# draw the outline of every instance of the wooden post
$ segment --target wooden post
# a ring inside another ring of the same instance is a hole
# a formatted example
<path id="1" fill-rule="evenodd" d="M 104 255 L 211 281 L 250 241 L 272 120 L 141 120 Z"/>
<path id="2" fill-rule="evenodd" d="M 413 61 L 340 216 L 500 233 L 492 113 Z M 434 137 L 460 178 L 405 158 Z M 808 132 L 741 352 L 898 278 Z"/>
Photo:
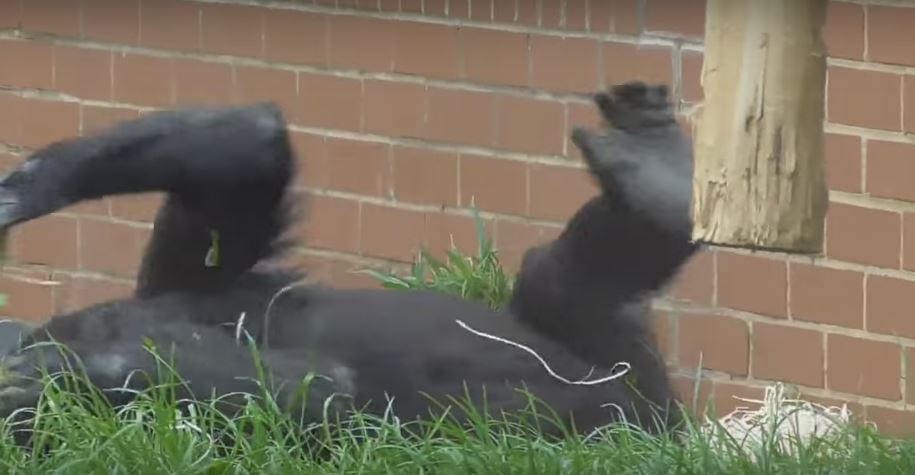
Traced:
<path id="1" fill-rule="evenodd" d="M 825 16 L 827 0 L 708 0 L 704 64 L 702 78 L 705 97 L 694 136 L 695 158 L 693 211 L 695 240 L 710 244 L 801 253 L 821 253 L 828 200 L 822 144 L 826 55 L 820 32 Z"/>

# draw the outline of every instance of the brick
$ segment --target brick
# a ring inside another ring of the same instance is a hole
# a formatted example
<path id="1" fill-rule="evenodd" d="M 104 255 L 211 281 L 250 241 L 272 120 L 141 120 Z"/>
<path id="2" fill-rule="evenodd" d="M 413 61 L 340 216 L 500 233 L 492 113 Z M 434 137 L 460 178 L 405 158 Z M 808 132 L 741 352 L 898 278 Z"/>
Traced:
<path id="1" fill-rule="evenodd" d="M 861 138 L 856 136 L 827 133 L 824 136 L 824 154 L 828 185 L 831 190 L 854 192 L 862 192 L 862 157 Z"/>
<path id="2" fill-rule="evenodd" d="M 301 186 L 323 189 L 329 186 L 329 164 L 327 159 L 325 139 L 323 135 L 310 134 L 293 131 L 290 135 L 290 140 L 297 157 L 298 174 L 296 183 Z"/>
<path id="3" fill-rule="evenodd" d="M 425 0 L 424 5 L 425 12 L 423 13 L 427 16 L 444 17 L 446 12 L 446 6 L 449 0 Z"/>
<path id="4" fill-rule="evenodd" d="M 428 108 L 426 122 L 423 135 L 427 138 L 436 141 L 483 146 L 492 146 L 495 142 L 495 97 L 491 94 L 482 92 L 446 89 L 431 86 L 428 90 Z"/>
<path id="5" fill-rule="evenodd" d="M 413 147 L 396 146 L 393 150 L 393 186 L 394 196 L 398 201 L 451 207 L 458 205 L 458 158 L 456 153 L 441 152 Z"/>
<path id="6" fill-rule="evenodd" d="M 556 238 L 562 232 L 562 228 L 531 224 L 500 219 L 496 221 L 494 230 L 493 243 L 499 255 L 501 263 L 506 271 L 513 273 L 519 270 L 524 254 L 531 248 L 548 242 Z"/>
<path id="7" fill-rule="evenodd" d="M 514 23 L 516 15 L 516 2 L 507 2 L 494 0 L 492 3 L 493 9 L 493 21 L 500 23 Z M 427 10 L 426 15 L 430 14 Z M 427 9 L 428 11 L 428 4 Z"/>
<path id="8" fill-rule="evenodd" d="M 604 65 L 604 83 L 613 84 L 636 80 L 640 80 L 651 83 L 661 83 L 669 85 L 673 84 L 671 48 L 665 46 L 645 45 L 636 45 L 620 43 L 604 43 L 602 50 Z"/>
<path id="9" fill-rule="evenodd" d="M 21 21 L 21 2 L 18 0 L 0 0 L 0 28 L 19 28 Z"/>
<path id="10" fill-rule="evenodd" d="M 200 49 L 201 34 L 200 29 L 200 4 L 178 0 L 141 1 L 141 11 L 140 15 L 141 35 L 140 41 L 143 46 L 180 51 L 196 51 Z"/>
<path id="11" fill-rule="evenodd" d="M 807 264 L 789 263 L 791 315 L 793 319 L 859 329 L 863 327 L 864 303 L 864 276 L 861 272 L 832 269 Z"/>
<path id="12" fill-rule="evenodd" d="M 364 82 L 363 94 L 364 120 L 363 128 L 365 132 L 395 137 L 421 137 L 424 123 L 426 110 L 426 90 L 424 85 L 420 84 L 368 79 Z"/>
<path id="13" fill-rule="evenodd" d="M 34 41 L 14 40 L 0 40 L 0 85 L 9 86 L 20 88 L 45 89 L 49 90 L 53 88 L 53 74 L 54 50 L 52 45 Z"/>
<path id="14" fill-rule="evenodd" d="M 895 401 L 901 400 L 901 349 L 896 343 L 889 343 L 842 335 L 830 334 L 827 338 L 827 388 L 831 390 Z"/>
<path id="15" fill-rule="evenodd" d="M 490 22 L 493 17 L 493 0 L 470 0 L 470 19 L 477 21 Z"/>
<path id="16" fill-rule="evenodd" d="M 83 33 L 85 37 L 107 42 L 134 45 L 139 43 L 140 21 L 140 0 L 83 0 Z"/>
<path id="17" fill-rule="evenodd" d="M 79 135 L 79 107 L 78 103 L 40 100 L 23 100 L 24 106 L 22 112 L 22 138 L 21 145 L 35 149 L 66 138 L 74 137 Z"/>
<path id="18" fill-rule="evenodd" d="M 174 77 L 174 96 L 176 104 L 183 106 L 192 105 L 205 105 L 226 104 L 231 102 L 233 97 L 233 72 L 231 66 L 223 64 L 203 62 L 191 59 L 176 58 L 173 63 Z"/>
<path id="19" fill-rule="evenodd" d="M 830 122 L 870 128 L 897 131 L 901 130 L 901 76 L 891 73 L 859 70 L 834 66 L 829 66 L 828 71 L 827 102 L 828 118 Z M 861 91 L 869 91 L 863 95 Z"/>
<path id="20" fill-rule="evenodd" d="M 590 101 L 588 102 L 567 102 L 567 125 L 570 129 L 576 126 L 595 128 L 601 127 L 603 119 L 598 108 Z M 570 139 L 569 143 L 572 143 Z"/>
<path id="21" fill-rule="evenodd" d="M 867 144 L 867 190 L 872 196 L 897 199 L 915 202 L 915 191 L 907 177 L 915 175 L 915 145 L 904 143 L 887 142 L 876 140 L 869 140 Z"/>
<path id="22" fill-rule="evenodd" d="M 714 251 L 703 250 L 692 257 L 679 271 L 669 292 L 672 297 L 679 300 L 708 305 L 713 304 L 714 294 L 714 279 L 715 255 Z"/>
<path id="23" fill-rule="evenodd" d="M 611 30 L 614 2 L 608 1 L 591 1 L 590 4 L 589 27 L 589 31 L 597 33 L 609 33 Z"/>
<path id="24" fill-rule="evenodd" d="M 832 1 L 827 4 L 827 16 L 822 30 L 822 34 L 829 56 L 838 58 L 863 59 L 864 49 L 865 19 L 864 6 L 859 4 Z"/>
<path id="25" fill-rule="evenodd" d="M 542 164 L 530 164 L 530 189 L 529 193 L 530 205 L 529 215 L 534 218 L 560 222 L 564 222 L 570 218 L 588 201 L 599 194 L 599 189 L 587 170 L 576 168 L 554 166 Z"/>
<path id="26" fill-rule="evenodd" d="M 169 107 L 172 103 L 172 63 L 170 59 L 132 54 L 114 54 L 114 97 L 117 102 L 156 107 Z"/>
<path id="27" fill-rule="evenodd" d="M 679 362 L 682 368 L 697 368 L 701 359 L 702 367 L 706 369 L 725 372 L 732 375 L 745 376 L 748 372 L 749 350 L 749 332 L 746 322 L 725 316 L 698 314 L 683 314 L 679 319 Z"/>
<path id="28" fill-rule="evenodd" d="M 53 312 L 53 293 L 56 282 L 52 281 L 47 272 L 31 272 L 6 269 L 0 277 L 0 294 L 7 295 L 7 301 L 3 309 L 4 315 L 13 318 L 35 323 L 44 322 Z M 6 324 L 0 320 L 0 325 Z"/>
<path id="29" fill-rule="evenodd" d="M 356 271 L 363 270 L 366 266 L 355 264 L 344 260 L 312 255 L 296 256 L 300 266 L 308 270 L 309 278 L 340 288 L 380 288 L 379 283 L 372 277 Z"/>
<path id="30" fill-rule="evenodd" d="M 459 77 L 460 69 L 459 38 L 457 27 L 404 21 L 399 21 L 394 31 L 394 59 L 393 68 L 395 72 L 437 79 L 451 79 Z"/>
<path id="31" fill-rule="evenodd" d="M 309 247 L 356 253 L 360 251 L 360 205 L 357 201 L 333 197 L 313 195 L 308 198 L 308 212 L 304 228 L 304 241 Z"/>
<path id="32" fill-rule="evenodd" d="M 42 218 L 24 223 L 16 227 L 11 231 L 10 254 L 18 263 L 45 265 L 62 268 L 76 269 L 77 265 L 77 223 L 76 219 L 54 215 L 50 215 Z"/>
<path id="33" fill-rule="evenodd" d="M 539 13 L 537 0 L 517 0 L 517 23 L 522 25 L 533 26 L 539 25 Z M 454 0 L 452 0 L 452 5 L 454 4 Z"/>
<path id="34" fill-rule="evenodd" d="M 704 57 L 702 53 L 693 51 L 684 50 L 681 54 L 682 99 L 687 102 L 701 102 L 704 98 L 704 91 L 701 84 Z"/>
<path id="35" fill-rule="evenodd" d="M 911 338 L 915 338 L 915 322 L 911 317 L 910 309 L 914 307 L 910 304 L 915 303 L 915 282 L 895 278 L 872 275 L 867 280 L 867 331 L 890 335 Z"/>
<path id="36" fill-rule="evenodd" d="M 305 12 L 301 12 L 277 9 L 269 9 L 264 12 L 264 57 L 269 61 L 273 61 L 297 64 L 323 66 L 327 64 L 328 39 L 328 22 L 327 15 Z"/>
<path id="37" fill-rule="evenodd" d="M 425 248 L 435 256 L 445 257 L 447 251 L 455 248 L 467 255 L 478 256 L 479 243 L 477 235 L 476 221 L 471 217 L 450 215 L 435 211 L 426 213 L 426 224 L 424 244 Z M 483 218 L 484 227 L 491 231 L 491 224 Z M 486 232 L 486 237 L 491 236 L 491 232 Z"/>
<path id="38" fill-rule="evenodd" d="M 878 406 L 867 406 L 867 420 L 875 425 L 879 433 L 887 437 L 892 437 L 910 439 L 915 433 L 915 411 L 910 409 L 906 410 L 902 410 L 882 407 Z"/>
<path id="39" fill-rule="evenodd" d="M 644 17 L 643 0 L 613 0 L 613 32 L 620 34 L 638 36 L 644 29 L 645 19 Z"/>
<path id="40" fill-rule="evenodd" d="M 778 381 L 814 387 L 824 387 L 824 341 L 822 332 L 791 327 L 783 325 L 755 322 L 753 326 L 752 344 L 753 377 L 757 379 Z"/>
<path id="41" fill-rule="evenodd" d="M 328 18 L 329 66 L 340 69 L 352 69 L 377 72 L 389 72 L 393 69 L 394 61 L 394 35 L 395 29 L 400 27 L 399 23 L 371 18 L 343 15 L 333 15 Z"/>
<path id="42" fill-rule="evenodd" d="M 902 252 L 903 256 L 903 269 L 908 270 L 915 270 L 915 214 L 909 213 L 904 213 L 902 217 L 903 221 L 903 248 Z"/>
<path id="43" fill-rule="evenodd" d="M 678 36 L 683 36 L 702 39 L 704 37 L 706 12 L 705 7 L 705 0 L 649 0 L 645 12 L 645 31 L 672 33 Z"/>
<path id="44" fill-rule="evenodd" d="M 528 193 L 527 184 L 527 168 L 524 162 L 461 154 L 460 159 L 460 186 L 461 206 L 466 207 L 473 205 L 482 210 L 517 215 L 524 215 Z"/>
<path id="45" fill-rule="evenodd" d="M 12 144 L 21 144 L 23 135 L 22 112 L 24 108 L 24 101 L 20 97 L 7 93 L 0 93 L 0 108 L 4 113 L 0 115 L 0 142 Z"/>
<path id="46" fill-rule="evenodd" d="M 381 11 L 390 12 L 399 12 L 400 8 L 400 0 L 380 0 L 380 4 L 379 7 Z M 324 0 L 327 1 L 332 2 L 332 0 Z"/>
<path id="47" fill-rule="evenodd" d="M 557 101 L 536 99 L 504 95 L 497 98 L 497 128 L 498 132 L 496 143 L 498 147 L 525 152 L 555 155 L 562 155 L 565 138 L 564 129 L 565 109 L 563 104 Z"/>
<path id="48" fill-rule="evenodd" d="M 906 348 L 905 359 L 905 387 L 906 401 L 909 405 L 915 402 L 915 348 L 910 347 Z"/>
<path id="49" fill-rule="evenodd" d="M 501 85 L 525 86 L 529 84 L 528 72 L 529 68 L 528 35 L 520 33 L 472 28 L 461 29 L 460 36 L 462 44 L 464 71 L 464 77 L 471 81 Z"/>
<path id="50" fill-rule="evenodd" d="M 563 13 L 562 2 L 540 2 L 540 23 L 542 27 L 550 29 L 555 29 L 562 26 L 562 15 Z"/>
<path id="51" fill-rule="evenodd" d="M 390 259 L 405 262 L 412 262 L 425 230 L 425 214 L 421 212 L 367 203 L 362 204 L 362 222 L 361 227 L 362 253 L 369 256 Z"/>
<path id="52" fill-rule="evenodd" d="M 915 9 L 909 8 L 897 8 L 888 6 L 870 5 L 867 12 L 868 59 L 876 62 L 915 66 L 915 52 L 907 46 L 911 41 L 911 29 L 915 22 Z"/>
<path id="53" fill-rule="evenodd" d="M 80 2 L 75 2 L 71 0 L 26 0 L 21 2 L 21 25 L 22 29 L 29 32 L 50 33 L 63 36 L 74 37 L 80 37 Z"/>
<path id="54" fill-rule="evenodd" d="M 406 13 L 423 13 L 423 0 L 401 0 L 401 12 Z"/>
<path id="55" fill-rule="evenodd" d="M 117 218 L 136 222 L 151 223 L 155 220 L 156 215 L 163 204 L 165 195 L 162 193 L 141 193 L 112 197 L 111 202 L 111 216 Z"/>
<path id="56" fill-rule="evenodd" d="M 62 46 L 57 46 L 55 50 L 55 87 L 58 91 L 84 99 L 105 100 L 110 100 L 112 96 L 112 53 L 108 51 L 84 49 Z"/>
<path id="57" fill-rule="evenodd" d="M 532 35 L 530 40 L 531 44 L 532 84 L 537 89 L 591 93 L 599 88 L 599 43 L 593 39 L 573 38 L 565 38 L 541 35 Z"/>
<path id="58" fill-rule="evenodd" d="M 359 131 L 362 112 L 361 98 L 362 94 L 362 85 L 359 80 L 335 76 L 303 73 L 299 73 L 299 95 L 294 116 L 296 124 L 354 131 Z"/>
<path id="59" fill-rule="evenodd" d="M 587 31 L 588 11 L 588 6 L 589 0 L 566 0 L 565 23 L 565 28 L 574 31 Z"/>
<path id="60" fill-rule="evenodd" d="M 204 4 L 201 8 L 201 46 L 203 50 L 220 54 L 248 57 L 261 57 L 263 50 L 263 8 L 234 5 L 214 4 Z"/>
<path id="61" fill-rule="evenodd" d="M 717 257 L 718 306 L 776 317 L 787 317 L 787 270 L 785 261 L 727 252 L 720 252 Z M 750 281 L 754 285 L 745 285 Z"/>
<path id="62" fill-rule="evenodd" d="M 151 234 L 149 229 L 136 227 L 121 223 L 89 218 L 79 220 L 79 248 L 80 269 L 127 277 L 137 274 L 145 247 Z M 112 252 L 112 243 L 117 243 L 117 252 Z"/>
<path id="63" fill-rule="evenodd" d="M 911 133 L 915 133 L 915 76 L 908 75 L 903 78 L 904 114 L 904 131 Z"/>
<path id="64" fill-rule="evenodd" d="M 54 296 L 55 313 L 73 312 L 99 303 L 130 297 L 135 289 L 133 284 L 119 281 L 78 276 L 62 276 L 61 280 L 63 285 L 55 290 Z"/>
<path id="65" fill-rule="evenodd" d="M 135 110 L 112 107 L 83 105 L 81 114 L 82 118 L 81 131 L 83 135 L 87 135 L 96 133 L 106 129 L 119 122 L 138 118 L 138 114 Z"/>
<path id="66" fill-rule="evenodd" d="M 235 103 L 248 104 L 265 101 L 277 104 L 281 107 L 286 118 L 294 118 L 297 99 L 297 76 L 295 72 L 271 68 L 251 66 L 235 66 L 235 79 L 233 87 L 233 99 Z"/>
<path id="67" fill-rule="evenodd" d="M 61 210 L 66 212 L 84 216 L 109 217 L 110 213 L 109 198 L 105 198 L 88 200 L 79 202 L 75 204 L 67 206 Z"/>
<path id="68" fill-rule="evenodd" d="M 826 253 L 829 257 L 845 261 L 888 268 L 899 268 L 901 244 L 901 216 L 896 212 L 865 208 L 834 202 L 829 207 L 826 220 Z M 861 230 L 868 230 L 864 234 Z"/>
<path id="69" fill-rule="evenodd" d="M 326 146 L 329 168 L 329 185 L 331 189 L 357 194 L 377 196 L 388 196 L 391 183 L 390 168 L 390 146 L 382 143 L 357 141 L 327 137 Z"/>

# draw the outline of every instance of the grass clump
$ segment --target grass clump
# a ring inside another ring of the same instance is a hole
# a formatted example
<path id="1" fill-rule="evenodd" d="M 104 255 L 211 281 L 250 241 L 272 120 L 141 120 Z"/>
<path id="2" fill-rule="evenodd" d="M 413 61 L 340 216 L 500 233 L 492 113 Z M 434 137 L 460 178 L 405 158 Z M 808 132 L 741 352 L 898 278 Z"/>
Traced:
<path id="1" fill-rule="evenodd" d="M 655 437 L 625 426 L 610 427 L 596 437 L 572 436 L 561 440 L 539 437 L 525 427 L 502 419 L 473 415 L 469 427 L 458 425 L 446 416 L 423 424 L 407 424 L 390 417 L 359 415 L 336 431 L 319 424 L 303 429 L 266 396 L 254 395 L 244 401 L 235 417 L 225 417 L 214 402 L 176 401 L 168 384 L 140 393 L 136 400 L 117 410 L 111 409 L 97 392 L 77 397 L 60 380 L 51 378 L 37 412 L 36 438 L 44 450 L 29 450 L 13 445 L 11 423 L 0 424 L 0 473 L 56 473 L 65 474 L 110 473 L 251 474 L 255 473 L 302 474 L 601 474 L 831 474 L 915 474 L 915 443 L 878 436 L 870 427 L 849 427 L 833 438 L 813 441 L 791 454 L 770 441 L 748 454 L 724 434 L 687 428 L 686 441 L 669 436 Z"/>
<path id="2" fill-rule="evenodd" d="M 853 475 L 915 474 L 915 441 L 888 438 L 865 426 L 845 425 L 832 437 L 799 442 L 789 450 L 774 437 L 763 436 L 759 445 L 748 451 L 727 430 L 709 430 L 709 426 L 689 425 L 679 434 L 652 436 L 622 424 L 595 434 L 573 434 L 561 440 L 542 437 L 518 422 L 476 413 L 461 399 L 454 402 L 471 412 L 470 425 L 460 425 L 447 416 L 423 423 L 406 423 L 388 415 L 358 414 L 334 429 L 322 423 L 303 427 L 279 407 L 266 391 L 243 398 L 232 417 L 221 410 L 223 401 L 193 401 L 176 399 L 177 374 L 158 386 L 138 393 L 132 402 L 113 410 L 99 390 L 72 391 L 76 387 L 86 387 L 75 373 L 61 375 L 44 375 L 45 385 L 38 408 L 28 416 L 34 421 L 34 432 L 29 446 L 16 445 L 14 438 L 21 428 L 13 416 L 0 423 L 0 473 L 111 474 L 400 474 L 557 474 L 582 475 L 635 474 L 758 475 L 769 474 Z M 501 268 L 496 250 L 478 225 L 479 245 L 476 256 L 466 256 L 454 249 L 441 261 L 423 250 L 407 277 L 373 272 L 386 288 L 419 289 L 440 291 L 500 307 L 508 301 L 512 283 Z"/>
<path id="3" fill-rule="evenodd" d="M 441 292 L 467 299 L 487 303 L 491 308 L 498 309 L 507 304 L 511 296 L 513 280 L 504 270 L 490 238 L 486 234 L 484 225 L 478 214 L 474 209 L 478 245 L 476 256 L 468 256 L 452 246 L 447 252 L 444 260 L 437 258 L 425 248 L 421 249 L 408 274 L 403 276 L 371 270 L 363 271 L 378 280 L 384 288 L 399 290 L 429 290 Z"/>

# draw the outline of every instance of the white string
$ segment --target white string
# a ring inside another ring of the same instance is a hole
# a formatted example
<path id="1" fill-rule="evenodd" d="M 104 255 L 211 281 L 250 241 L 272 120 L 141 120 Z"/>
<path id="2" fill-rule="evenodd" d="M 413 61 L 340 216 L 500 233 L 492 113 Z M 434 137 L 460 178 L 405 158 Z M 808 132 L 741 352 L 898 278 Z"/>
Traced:
<path id="1" fill-rule="evenodd" d="M 578 381 L 571 381 L 555 373 L 546 361 L 534 350 L 522 344 L 476 330 L 472 328 L 460 320 L 455 320 L 457 324 L 466 330 L 478 336 L 519 348 L 527 352 L 536 358 L 550 375 L 556 379 L 570 385 L 593 385 L 602 384 L 619 378 L 628 373 L 630 367 L 629 363 L 621 362 L 615 364 L 611 370 L 612 374 L 608 376 L 594 380 L 586 380 L 594 372 L 594 366 L 584 378 Z M 617 372 L 617 368 L 621 366 L 624 367 L 621 371 Z"/>
<path id="2" fill-rule="evenodd" d="M 241 312 L 240 316 L 236 323 L 236 327 L 235 336 L 236 342 L 241 342 L 242 333 L 244 329 L 245 320 L 246 316 L 246 312 Z"/>

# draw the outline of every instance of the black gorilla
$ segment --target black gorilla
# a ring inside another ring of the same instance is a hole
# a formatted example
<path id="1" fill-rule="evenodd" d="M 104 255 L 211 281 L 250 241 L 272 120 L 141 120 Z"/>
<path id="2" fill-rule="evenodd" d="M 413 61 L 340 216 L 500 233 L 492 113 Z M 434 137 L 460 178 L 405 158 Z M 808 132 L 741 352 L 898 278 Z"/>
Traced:
<path id="1" fill-rule="evenodd" d="M 288 188 L 295 164 L 283 117 L 272 104 L 159 112 L 121 124 L 100 135 L 63 141 L 40 150 L 0 183 L 0 226 L 13 226 L 83 200 L 117 194 L 162 191 L 168 194 L 142 265 L 135 297 L 51 318 L 5 357 L 4 364 L 12 374 L 0 389 L 4 412 L 34 404 L 41 386 L 27 377 L 36 375 L 39 360 L 52 370 L 70 361 L 57 351 L 29 345 L 52 338 L 77 355 L 93 384 L 104 390 L 123 386 L 131 373 L 156 374 L 156 360 L 142 345 L 148 340 L 174 359 L 179 374 L 187 380 L 184 397 L 204 398 L 241 391 L 258 392 L 253 354 L 239 333 L 251 335 L 276 385 L 279 402 L 292 401 L 297 384 L 308 374 L 324 375 L 313 380 L 301 414 L 310 421 L 320 417 L 325 398 L 337 393 L 335 411 L 354 407 L 380 412 L 389 406 L 402 421 L 426 417 L 450 399 L 468 397 L 494 414 L 522 409 L 529 401 L 517 388 L 525 388 L 582 432 L 625 418 L 654 430 L 678 418 L 665 366 L 650 332 L 649 299 L 697 249 L 691 239 L 692 148 L 675 120 L 665 88 L 632 81 L 595 97 L 608 126 L 606 134 L 576 128 L 572 136 L 604 192 L 580 209 L 557 240 L 527 252 L 508 311 L 498 314 L 485 306 L 438 293 L 379 290 L 337 290 L 302 284 L 300 273 L 267 264 L 289 244 L 282 237 L 293 216 Z M 631 365 L 627 376 L 600 384 L 572 384 L 568 379 L 605 377 L 618 362 Z M 481 334 L 502 338 L 535 350 L 555 372 L 552 376 L 535 356 L 517 346 Z M 112 403 L 126 402 L 130 393 L 111 390 Z M 133 376 L 129 387 L 138 388 L 151 381 Z"/>

